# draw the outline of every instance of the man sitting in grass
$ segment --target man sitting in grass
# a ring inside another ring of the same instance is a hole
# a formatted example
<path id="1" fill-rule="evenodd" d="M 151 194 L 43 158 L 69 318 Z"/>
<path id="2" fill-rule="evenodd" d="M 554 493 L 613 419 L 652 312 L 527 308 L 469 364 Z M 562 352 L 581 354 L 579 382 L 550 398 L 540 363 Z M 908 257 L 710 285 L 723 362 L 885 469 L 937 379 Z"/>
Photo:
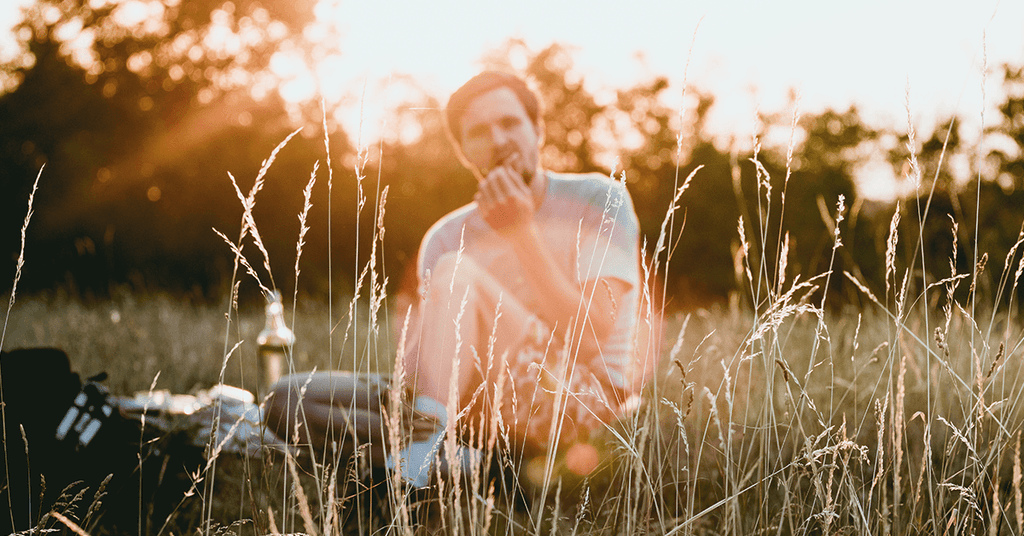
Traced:
<path id="1" fill-rule="evenodd" d="M 490 419 L 498 418 L 517 445 L 530 451 L 571 447 L 600 425 L 614 420 L 628 395 L 633 372 L 633 340 L 640 284 L 638 222 L 625 185 L 600 174 L 574 175 L 545 171 L 540 162 L 543 128 L 538 97 L 519 77 L 499 72 L 483 72 L 452 94 L 447 107 L 448 130 L 462 161 L 479 181 L 475 201 L 445 216 L 428 231 L 419 249 L 419 321 L 411 329 L 406 352 L 399 356 L 415 398 L 415 409 L 444 423 L 453 418 L 446 403 L 454 396 L 464 440 L 472 428 L 487 430 Z M 445 429 L 443 425 L 427 438 L 411 442 L 388 464 L 415 486 L 427 485 Z M 308 380 L 303 406 L 328 404 L 332 397 L 328 373 Z M 309 422 L 315 412 L 307 411 L 306 424 L 311 436 L 326 423 Z"/>

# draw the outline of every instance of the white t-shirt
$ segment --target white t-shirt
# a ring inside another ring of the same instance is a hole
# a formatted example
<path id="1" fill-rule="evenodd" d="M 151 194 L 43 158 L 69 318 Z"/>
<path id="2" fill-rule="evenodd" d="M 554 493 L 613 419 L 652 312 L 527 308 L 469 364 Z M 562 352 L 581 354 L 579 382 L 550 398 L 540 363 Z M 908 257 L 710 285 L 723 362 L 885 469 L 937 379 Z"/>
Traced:
<path id="1" fill-rule="evenodd" d="M 613 386 L 628 389 L 629 368 L 633 360 L 633 336 L 636 322 L 640 283 L 639 226 L 631 199 L 623 183 L 600 174 L 565 174 L 545 172 L 548 179 L 547 191 L 533 218 L 540 234 L 561 269 L 579 282 L 608 278 L 620 279 L 629 285 L 629 289 L 617 305 L 616 327 L 607 340 L 601 342 L 601 355 Z M 510 244 L 489 226 L 479 214 L 476 203 L 471 203 L 450 213 L 434 224 L 424 237 L 419 251 L 418 272 L 421 297 L 430 272 L 444 253 L 458 251 L 462 243 L 463 251 L 494 277 L 529 310 L 537 311 L 544 307 L 544 296 L 535 295 L 522 276 L 523 269 Z"/>

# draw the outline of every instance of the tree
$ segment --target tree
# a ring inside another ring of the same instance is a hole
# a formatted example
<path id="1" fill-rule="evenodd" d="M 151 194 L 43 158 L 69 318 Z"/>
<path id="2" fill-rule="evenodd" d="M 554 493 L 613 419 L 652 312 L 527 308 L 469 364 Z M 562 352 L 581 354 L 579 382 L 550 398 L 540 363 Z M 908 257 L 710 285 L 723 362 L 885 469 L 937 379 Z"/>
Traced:
<path id="1" fill-rule="evenodd" d="M 786 229 L 790 231 L 795 246 L 792 250 L 795 262 L 794 269 L 807 277 L 828 271 L 835 236 L 826 219 L 835 219 L 840 196 L 844 197 L 847 210 L 856 205 L 857 193 L 854 178 L 858 165 L 864 160 L 863 148 L 878 137 L 878 132 L 866 125 L 856 107 L 852 106 L 845 111 L 826 110 L 820 114 L 807 116 L 801 120 L 804 141 L 794 154 L 793 172 L 788 185 L 780 180 L 779 185 L 786 190 Z M 839 262 L 853 260 L 847 253 L 859 251 L 860 247 L 848 234 L 844 239 L 845 247 Z M 784 177 L 784 162 L 777 161 L 775 174 Z M 837 276 L 831 279 L 838 285 L 842 285 L 845 279 Z M 841 274 L 841 265 L 833 266 L 836 274 Z M 857 231 L 849 228 L 848 233 Z"/>
<path id="2" fill-rule="evenodd" d="M 74 282 L 103 291 L 108 280 L 124 282 L 146 273 L 152 282 L 178 278 L 215 286 L 222 269 L 204 259 L 225 249 L 209 228 L 237 229 L 239 207 L 225 172 L 234 172 L 246 189 L 272 148 L 293 128 L 285 105 L 275 91 L 277 80 L 268 67 L 276 50 L 302 50 L 308 46 L 297 31 L 312 21 L 312 1 L 280 3 L 163 0 L 98 2 L 43 0 L 25 9 L 19 26 L 31 58 L 5 65 L 3 71 L 14 82 L 0 98 L 0 156 L 6 164 L 0 171 L 0 187 L 6 194 L 0 201 L 0 249 L 4 257 L 17 255 L 20 225 L 31 180 L 44 162 L 49 162 L 37 197 L 30 244 L 39 251 L 47 250 L 56 262 L 36 265 L 25 272 L 28 286 L 47 287 L 73 273 Z M 301 167 L 306 169 L 287 180 L 295 198 L 323 144 L 301 138 L 292 144 L 304 146 Z M 344 135 L 334 136 L 336 158 L 348 152 Z M 13 265 L 5 262 L 0 275 L 12 273 Z M 287 215 L 290 231 L 295 211 Z"/>
<path id="3" fill-rule="evenodd" d="M 1009 144 L 1003 144 L 989 154 L 989 158 L 996 161 L 998 168 L 996 180 L 1006 190 L 1024 190 L 1024 66 L 1004 65 L 1004 86 L 1007 96 L 1006 101 L 1000 105 L 1000 124 L 996 127 L 996 131 L 1008 138 Z"/>

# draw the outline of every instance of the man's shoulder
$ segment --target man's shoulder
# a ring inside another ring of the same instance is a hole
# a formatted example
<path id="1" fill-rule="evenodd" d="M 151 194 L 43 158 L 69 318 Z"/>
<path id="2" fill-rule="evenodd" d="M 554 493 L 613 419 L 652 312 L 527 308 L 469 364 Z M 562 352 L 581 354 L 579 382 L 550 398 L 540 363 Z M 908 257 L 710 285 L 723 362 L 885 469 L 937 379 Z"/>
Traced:
<path id="1" fill-rule="evenodd" d="M 568 173 L 554 172 L 548 171 L 548 177 L 553 183 L 560 184 L 565 187 L 579 190 L 594 189 L 606 190 L 616 184 L 621 184 L 621 182 L 612 178 L 608 175 L 596 172 L 580 173 Z"/>
<path id="2" fill-rule="evenodd" d="M 457 226 L 461 227 L 468 218 L 477 211 L 477 206 L 475 202 L 458 208 L 450 212 L 443 216 L 433 225 L 431 230 L 447 227 Z"/>
<path id="3" fill-rule="evenodd" d="M 447 243 L 453 240 L 457 241 L 467 223 L 472 221 L 474 215 L 477 214 L 477 207 L 476 203 L 470 203 L 450 212 L 442 217 L 431 226 L 424 237 L 424 245 L 428 245 L 432 242 L 441 243 Z"/>
<path id="4" fill-rule="evenodd" d="M 569 200 L 581 200 L 586 204 L 603 209 L 608 204 L 618 204 L 629 199 L 629 195 L 624 183 L 609 176 L 597 172 L 587 173 L 555 173 L 549 172 L 549 179 L 551 183 L 551 191 L 556 199 Z"/>

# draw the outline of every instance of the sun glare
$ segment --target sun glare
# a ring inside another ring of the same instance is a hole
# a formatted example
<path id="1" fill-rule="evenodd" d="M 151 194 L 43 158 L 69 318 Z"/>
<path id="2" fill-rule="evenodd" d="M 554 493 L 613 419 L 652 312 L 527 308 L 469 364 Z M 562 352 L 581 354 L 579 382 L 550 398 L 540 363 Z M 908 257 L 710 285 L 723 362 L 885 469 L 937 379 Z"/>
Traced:
<path id="1" fill-rule="evenodd" d="M 205 77 L 212 83 L 196 95 L 205 105 L 231 89 L 245 88 L 256 102 L 276 93 L 294 111 L 325 101 L 331 117 L 356 141 L 416 139 L 418 130 L 396 116 L 430 98 L 439 102 L 484 65 L 484 56 L 516 38 L 524 44 L 507 58 L 517 67 L 524 68 L 528 53 L 558 42 L 570 49 L 574 74 L 583 78 L 588 92 L 615 100 L 614 91 L 663 76 L 669 79 L 663 105 L 690 113 L 695 90 L 716 99 L 701 128 L 728 143 L 749 144 L 760 114 L 788 113 L 794 88 L 802 93 L 801 113 L 813 114 L 830 107 L 841 110 L 856 102 L 864 119 L 886 128 L 906 128 L 906 93 L 909 86 L 915 127 L 923 131 L 953 113 L 963 118 L 965 141 L 980 137 L 979 108 L 993 116 L 999 64 L 1018 61 L 1024 51 L 1024 39 L 1015 24 L 1024 16 L 1024 3 L 986 0 L 977 5 L 947 0 L 936 0 L 935 9 L 922 11 L 908 4 L 871 0 L 839 12 L 836 7 L 811 0 L 783 0 L 769 5 L 753 0 L 707 1 L 672 7 L 661 0 L 638 0 L 625 11 L 618 0 L 595 0 L 586 6 L 531 0 L 502 4 L 449 0 L 433 2 L 317 0 L 313 8 L 314 21 L 295 34 L 262 7 L 243 13 L 229 0 L 218 5 L 204 28 L 181 31 L 171 40 L 166 17 L 182 0 L 87 0 L 89 10 L 112 10 L 104 25 L 90 27 L 78 15 L 61 21 L 61 9 L 51 4 L 17 0 L 0 11 L 0 22 L 17 19 L 17 6 L 36 11 L 37 20 L 55 25 L 62 52 L 96 81 L 109 67 L 96 52 L 97 44 L 128 32 L 136 39 L 155 39 L 159 45 L 128 57 L 126 69 L 140 75 L 166 68 L 165 90 L 189 78 Z M 25 68 L 35 60 L 23 45 L 31 36 L 18 35 L 13 48 L 0 40 L 0 59 Z M 623 130 L 614 118 L 606 125 L 617 147 L 628 148 L 642 144 L 646 133 Z M 265 44 L 274 50 L 268 71 L 254 70 L 251 53 Z M 209 60 L 234 60 L 230 69 L 197 72 L 194 66 Z M 21 81 L 15 69 L 0 73 L 0 91 L 16 86 Z M 113 96 L 120 90 L 115 82 L 102 87 L 103 94 Z M 887 179 L 878 179 L 873 189 L 885 196 Z M 989 76 L 989 95 L 982 96 L 981 75 Z M 140 100 L 140 109 L 152 106 L 150 101 Z M 690 93 L 683 102 L 684 81 Z M 889 16 L 876 16 L 883 7 Z M 833 24 L 839 14 L 845 23 Z"/>
<path id="2" fill-rule="evenodd" d="M 314 44 L 318 55 L 312 62 L 290 55 L 275 56 L 274 73 L 287 81 L 279 86 L 279 93 L 285 101 L 295 104 L 322 97 L 329 108 L 337 110 L 332 116 L 354 137 L 367 141 L 383 136 L 388 139 L 416 139 L 420 130 L 404 126 L 387 125 L 386 116 L 398 106 L 412 99 L 447 94 L 474 70 L 473 63 L 485 49 L 468 44 L 480 40 L 479 31 L 468 25 L 458 30 L 451 14 L 459 11 L 404 3 L 399 12 L 371 2 L 352 4 L 331 0 L 320 0 L 314 8 L 315 22 L 304 30 L 303 37 Z M 397 79 L 414 76 L 414 84 Z M 496 37 L 491 46 L 499 45 L 502 38 Z"/>

